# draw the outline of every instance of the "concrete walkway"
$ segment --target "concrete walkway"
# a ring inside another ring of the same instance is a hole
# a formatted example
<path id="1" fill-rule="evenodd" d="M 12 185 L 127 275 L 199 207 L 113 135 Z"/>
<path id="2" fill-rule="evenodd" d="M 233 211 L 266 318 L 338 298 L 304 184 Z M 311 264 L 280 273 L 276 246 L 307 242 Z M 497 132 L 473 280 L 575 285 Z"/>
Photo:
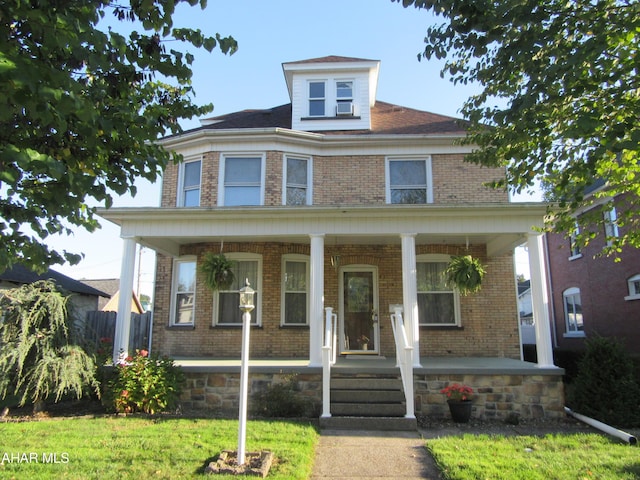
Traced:
<path id="1" fill-rule="evenodd" d="M 395 479 L 412 480 L 417 479 L 440 480 L 439 472 L 432 458 L 425 449 L 425 441 L 418 432 L 323 430 L 320 439 L 316 454 L 316 458 L 311 479 L 337 479 L 344 480 L 367 479 Z"/>

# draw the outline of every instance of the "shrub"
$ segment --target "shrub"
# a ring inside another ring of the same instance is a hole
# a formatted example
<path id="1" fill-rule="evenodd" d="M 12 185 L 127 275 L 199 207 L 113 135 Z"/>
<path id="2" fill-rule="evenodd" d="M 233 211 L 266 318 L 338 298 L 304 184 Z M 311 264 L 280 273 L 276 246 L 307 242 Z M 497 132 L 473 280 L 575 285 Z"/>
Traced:
<path id="1" fill-rule="evenodd" d="M 636 379 L 632 360 L 618 341 L 611 338 L 595 337 L 586 341 L 586 350 L 584 355 L 578 363 L 578 372 L 573 382 L 567 389 L 567 402 L 574 411 L 594 418 L 605 423 L 620 427 L 640 426 L 640 387 Z"/>
<path id="2" fill-rule="evenodd" d="M 147 350 L 137 350 L 133 357 L 127 357 L 124 362 L 115 366 L 114 377 L 107 382 L 107 389 L 105 393 L 107 407 L 112 407 L 116 412 L 125 413 L 142 412 L 152 414 L 160 412 L 174 410 L 177 406 L 185 380 L 182 370 L 167 357 L 159 358 L 155 355 L 149 356 Z"/>
<path id="3" fill-rule="evenodd" d="M 34 405 L 34 410 L 42 408 L 45 401 L 52 399 L 56 402 L 68 395 L 75 395 L 78 399 L 89 390 L 99 394 L 99 386 L 95 376 L 95 365 L 91 356 L 84 351 L 69 315 L 68 296 L 59 291 L 54 283 L 48 281 L 39 281 L 16 288 L 4 291 L 0 301 L 0 309 L 4 315 L 4 321 L 0 323 L 0 398 L 15 395 L 19 400 L 20 407 L 30 400 Z"/>
<path id="4" fill-rule="evenodd" d="M 283 418 L 304 417 L 312 406 L 310 401 L 300 397 L 298 384 L 295 374 L 286 378 L 286 382 L 270 384 L 264 391 L 257 392 L 253 397 L 254 404 L 252 409 L 254 413 L 262 417 L 275 418 Z"/>

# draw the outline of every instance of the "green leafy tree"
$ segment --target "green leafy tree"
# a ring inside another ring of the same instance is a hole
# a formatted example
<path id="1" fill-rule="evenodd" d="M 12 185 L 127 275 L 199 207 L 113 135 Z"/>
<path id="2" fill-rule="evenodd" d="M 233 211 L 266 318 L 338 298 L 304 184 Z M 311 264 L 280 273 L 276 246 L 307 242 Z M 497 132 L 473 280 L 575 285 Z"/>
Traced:
<path id="1" fill-rule="evenodd" d="M 41 271 L 48 265 L 69 261 L 75 264 L 82 257 L 76 252 L 54 251 L 44 243 L 51 234 L 70 234 L 74 225 L 92 231 L 99 226 L 87 199 L 92 199 L 107 207 L 111 206 L 113 194 L 135 193 L 134 179 L 142 178 L 154 181 L 168 162 L 180 159 L 153 142 L 160 136 L 181 132 L 178 119 L 204 115 L 212 110 L 212 105 L 198 106 L 194 104 L 191 82 L 193 53 L 180 50 L 180 46 L 233 53 L 238 47 L 232 37 L 206 36 L 199 30 L 175 27 L 172 18 L 178 4 L 206 7 L 206 0 L 131 0 L 128 5 L 106 0 L 67 1 L 47 0 L 33 2 L 15 1 L 0 2 L 0 243 L 0 270 L 19 262 Z M 119 34 L 109 23 L 132 31 Z"/>
<path id="2" fill-rule="evenodd" d="M 640 247 L 640 158 L 640 74 L 638 67 L 640 36 L 640 3 L 635 0 L 503 0 L 391 0 L 430 10 L 443 21 L 427 28 L 424 51 L 418 57 L 444 59 L 442 74 L 456 83 L 480 85 L 480 92 L 466 100 L 461 111 L 470 128 L 466 143 L 479 146 L 467 158 L 474 163 L 506 167 L 506 180 L 496 182 L 496 186 L 508 185 L 516 192 L 528 190 L 541 178 L 549 178 L 553 198 L 558 202 L 553 218 L 557 231 L 568 232 L 574 229 L 576 215 L 591 210 L 579 219 L 584 225 L 603 222 L 602 210 L 590 208 L 595 204 L 609 209 L 617 203 L 617 223 L 623 234 L 612 243 L 610 254 L 626 244 Z M 584 243 L 594 236 L 594 229 L 585 229 Z M 592 195 L 584 194 L 605 180 L 604 185 Z"/>
<path id="3" fill-rule="evenodd" d="M 33 403 L 35 411 L 40 409 L 45 401 L 52 399 L 57 402 L 65 395 L 74 395 L 79 398 L 90 390 L 99 396 L 99 386 L 95 376 L 96 369 L 93 359 L 83 349 L 72 325 L 72 321 L 68 310 L 68 296 L 63 295 L 51 281 L 39 281 L 16 288 L 2 291 L 0 301 L 0 309 L 4 318 L 0 326 L 0 395 L 3 399 L 8 395 L 17 395 L 21 406 L 29 402 Z"/>

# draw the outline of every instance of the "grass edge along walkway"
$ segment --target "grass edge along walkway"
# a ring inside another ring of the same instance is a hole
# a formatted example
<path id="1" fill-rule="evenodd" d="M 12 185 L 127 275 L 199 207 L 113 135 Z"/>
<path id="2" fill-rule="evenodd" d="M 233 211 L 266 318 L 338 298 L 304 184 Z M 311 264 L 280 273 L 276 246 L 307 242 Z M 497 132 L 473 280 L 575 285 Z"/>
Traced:
<path id="1" fill-rule="evenodd" d="M 632 480 L 640 478 L 640 464 L 638 447 L 626 444 L 603 434 L 589 433 L 576 433 L 572 434 L 550 434 L 542 436 L 461 435 L 426 440 L 426 448 L 434 458 L 445 480 L 474 480 L 478 479 L 505 480 L 582 480 L 590 479 L 607 480 Z"/>

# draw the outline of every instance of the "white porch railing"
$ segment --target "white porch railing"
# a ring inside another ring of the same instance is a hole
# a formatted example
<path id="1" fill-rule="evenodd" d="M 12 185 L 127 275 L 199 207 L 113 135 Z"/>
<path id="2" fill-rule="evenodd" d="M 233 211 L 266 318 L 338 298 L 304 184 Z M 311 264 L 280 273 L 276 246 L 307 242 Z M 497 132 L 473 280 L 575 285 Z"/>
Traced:
<path id="1" fill-rule="evenodd" d="M 333 308 L 326 306 L 325 311 L 324 338 L 322 349 L 323 385 L 322 403 L 323 405 L 321 417 L 331 417 L 330 408 L 330 390 L 331 368 L 336 362 L 337 330 L 337 315 L 333 313 Z"/>
<path id="2" fill-rule="evenodd" d="M 396 309 L 394 314 L 390 314 L 396 349 L 396 357 L 397 365 L 400 369 L 403 387 L 405 395 L 406 411 L 405 418 L 415 418 L 414 405 L 413 362 L 413 349 L 408 342 L 401 310 Z"/>

